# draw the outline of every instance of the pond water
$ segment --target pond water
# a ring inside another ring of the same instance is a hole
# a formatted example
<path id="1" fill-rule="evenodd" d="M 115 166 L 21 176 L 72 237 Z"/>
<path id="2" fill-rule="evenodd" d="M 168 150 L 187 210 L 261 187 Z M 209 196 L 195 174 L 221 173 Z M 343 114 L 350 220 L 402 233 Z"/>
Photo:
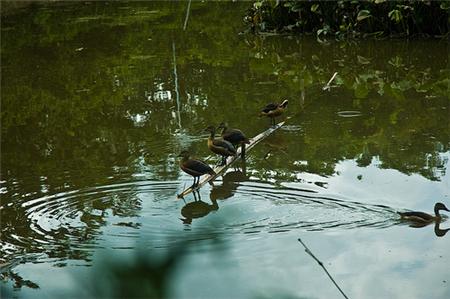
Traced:
<path id="1" fill-rule="evenodd" d="M 341 298 L 340 292 L 298 239 L 319 259 L 348 298 L 450 298 L 450 246 L 449 221 L 416 229 L 400 222 L 396 211 L 419 210 L 430 212 L 438 200 L 450 207 L 449 189 L 450 123 L 448 41 L 431 39 L 409 40 L 353 40 L 342 42 L 304 37 L 238 34 L 245 29 L 242 20 L 249 3 L 210 3 L 193 1 L 186 21 L 187 2 L 149 2 L 37 4 L 11 11 L 1 19 L 1 226 L 2 298 L 108 298 L 114 296 L 140 296 L 182 298 Z M 268 103 L 288 99 L 287 124 L 249 151 L 245 164 L 238 162 L 213 184 L 178 200 L 177 196 L 193 179 L 179 169 L 177 155 L 186 148 L 212 165 L 219 159 L 207 150 L 204 128 L 225 121 L 252 137 L 269 128 L 269 119 L 258 118 L 258 111 Z M 336 71 L 337 75 L 329 90 L 322 89 Z"/>

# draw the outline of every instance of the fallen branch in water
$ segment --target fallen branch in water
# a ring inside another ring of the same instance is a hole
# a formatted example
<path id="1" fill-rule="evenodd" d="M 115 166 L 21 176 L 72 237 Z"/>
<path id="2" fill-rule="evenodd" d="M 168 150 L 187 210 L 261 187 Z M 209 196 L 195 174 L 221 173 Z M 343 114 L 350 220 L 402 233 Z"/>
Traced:
<path id="1" fill-rule="evenodd" d="M 181 193 L 177 195 L 178 198 L 182 198 L 188 194 L 200 188 L 207 183 L 210 183 L 211 185 L 214 180 L 221 175 L 236 161 L 241 158 L 241 154 L 242 148 L 238 147 L 236 156 L 227 157 L 225 165 L 214 168 L 216 175 L 208 175 L 201 179 L 197 186 L 194 188 L 190 187 L 186 189 Z M 278 129 L 282 127 L 289 118 L 288 116 L 285 120 L 271 127 L 265 131 L 259 134 L 254 137 L 249 139 L 250 143 L 245 146 L 245 151 L 247 152 L 252 149 L 255 145 L 267 137 L 271 134 Z"/>
<path id="2" fill-rule="evenodd" d="M 305 252 L 309 254 L 324 270 L 328 276 L 341 293 L 344 297 L 344 298 L 349 299 L 332 277 L 323 264 L 319 259 L 317 259 L 307 246 L 303 243 L 303 242 L 299 237 L 298 241 L 304 246 L 305 250 Z"/>
<path id="3" fill-rule="evenodd" d="M 323 90 L 330 90 L 331 86 L 330 85 L 333 80 L 334 80 L 338 73 L 339 72 L 335 72 L 331 78 L 328 82 L 323 88 Z"/>

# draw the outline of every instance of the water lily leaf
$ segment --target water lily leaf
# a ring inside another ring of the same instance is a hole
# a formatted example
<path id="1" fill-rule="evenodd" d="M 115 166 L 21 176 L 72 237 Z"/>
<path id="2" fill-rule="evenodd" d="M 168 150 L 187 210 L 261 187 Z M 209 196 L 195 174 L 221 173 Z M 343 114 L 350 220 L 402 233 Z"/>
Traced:
<path id="1" fill-rule="evenodd" d="M 362 10 L 358 12 L 357 20 L 358 22 L 370 17 L 371 17 L 370 11 L 366 10 Z"/>

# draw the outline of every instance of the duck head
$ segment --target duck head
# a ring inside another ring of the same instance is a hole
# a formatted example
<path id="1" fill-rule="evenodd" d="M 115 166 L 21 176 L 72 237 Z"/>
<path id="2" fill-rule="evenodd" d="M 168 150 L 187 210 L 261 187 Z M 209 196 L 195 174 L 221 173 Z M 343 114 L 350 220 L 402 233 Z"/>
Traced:
<path id="1" fill-rule="evenodd" d="M 211 125 L 204 129 L 205 132 L 208 132 L 212 135 L 210 136 L 214 136 L 215 132 L 215 127 Z"/>
<path id="2" fill-rule="evenodd" d="M 434 211 L 436 215 L 439 215 L 439 211 L 441 210 L 450 211 L 443 203 L 439 202 L 435 204 Z"/>
<path id="3" fill-rule="evenodd" d="M 184 150 L 180 152 L 178 156 L 178 157 L 182 157 L 187 159 L 191 156 L 190 155 L 189 151 L 185 150 Z"/>
<path id="4" fill-rule="evenodd" d="M 283 108 L 286 108 L 288 104 L 288 100 L 284 100 L 279 106 Z"/>
<path id="5" fill-rule="evenodd" d="M 229 125 L 225 122 L 221 122 L 217 128 L 218 129 L 226 129 L 228 126 Z"/>

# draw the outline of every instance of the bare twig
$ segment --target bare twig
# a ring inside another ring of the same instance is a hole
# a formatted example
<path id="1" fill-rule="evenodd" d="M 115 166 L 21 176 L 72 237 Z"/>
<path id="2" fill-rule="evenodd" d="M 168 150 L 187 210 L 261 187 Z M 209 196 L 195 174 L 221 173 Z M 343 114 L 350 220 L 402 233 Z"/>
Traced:
<path id="1" fill-rule="evenodd" d="M 331 78 L 328 82 L 323 88 L 323 90 L 330 90 L 331 85 L 330 87 L 331 82 L 335 79 L 336 75 L 337 77 L 338 72 L 335 72 Z"/>
<path id="2" fill-rule="evenodd" d="M 190 8 L 191 2 L 191 0 L 189 0 L 187 9 L 184 23 L 183 30 L 184 31 L 186 30 L 189 17 Z"/>
<path id="3" fill-rule="evenodd" d="M 174 76 L 176 96 L 177 107 L 177 111 L 178 125 L 181 130 L 181 124 L 180 105 L 180 100 L 179 93 L 178 80 L 176 64 L 175 41 L 172 42 L 173 58 L 173 68 Z"/>
<path id="4" fill-rule="evenodd" d="M 305 250 L 305 252 L 309 254 L 324 270 L 328 276 L 341 293 L 344 297 L 344 298 L 348 299 L 348 297 L 346 295 L 335 281 L 328 271 L 327 270 L 321 261 L 317 258 L 314 255 L 301 239 L 299 237 L 298 241 L 304 246 Z"/>

